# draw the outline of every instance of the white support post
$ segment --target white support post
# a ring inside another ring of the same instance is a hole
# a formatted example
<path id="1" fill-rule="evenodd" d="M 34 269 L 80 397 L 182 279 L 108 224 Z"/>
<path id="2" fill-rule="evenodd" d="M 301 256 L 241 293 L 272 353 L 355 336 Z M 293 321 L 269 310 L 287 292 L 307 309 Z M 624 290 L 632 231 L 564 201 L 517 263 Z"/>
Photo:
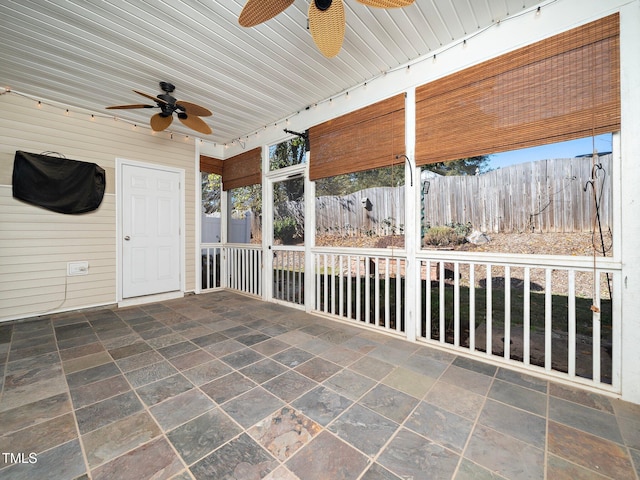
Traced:
<path id="1" fill-rule="evenodd" d="M 614 174 L 614 191 L 618 190 L 615 185 L 620 185 L 620 208 L 616 231 L 620 232 L 621 240 L 622 276 L 621 293 L 621 371 L 620 375 L 622 398 L 627 401 L 640 404 L 640 363 L 638 359 L 638 345 L 640 345 L 640 325 L 637 319 L 637 314 L 640 310 L 640 252 L 637 245 L 640 234 L 640 163 L 637 156 L 640 151 L 640 137 L 638 133 L 640 125 L 640 62 L 637 47 L 640 43 L 640 3 L 636 1 L 625 4 L 620 9 L 621 110 L 622 126 L 620 138 L 621 172 L 619 176 Z M 614 164 L 617 157 L 614 144 Z M 616 334 L 614 329 L 614 342 Z"/>
<path id="2" fill-rule="evenodd" d="M 409 160 L 404 159 L 405 163 L 405 217 L 404 224 L 405 246 L 407 258 L 405 264 L 405 327 L 406 338 L 410 341 L 416 341 L 421 323 L 420 312 L 420 295 L 418 295 L 418 288 L 411 288 L 411 285 L 421 285 L 420 270 L 419 262 L 416 256 L 420 248 L 420 175 L 415 163 L 415 87 L 406 91 L 405 98 L 405 153 Z"/>
<path id="3" fill-rule="evenodd" d="M 313 255 L 311 250 L 315 245 L 316 226 L 315 207 L 315 182 L 309 181 L 310 152 L 306 152 L 306 166 L 304 178 L 305 226 L 304 224 L 305 233 L 304 272 L 304 303 L 306 312 L 311 312 L 314 308 L 316 301 L 315 295 L 316 291 L 314 283 L 315 279 L 315 265 Z"/>

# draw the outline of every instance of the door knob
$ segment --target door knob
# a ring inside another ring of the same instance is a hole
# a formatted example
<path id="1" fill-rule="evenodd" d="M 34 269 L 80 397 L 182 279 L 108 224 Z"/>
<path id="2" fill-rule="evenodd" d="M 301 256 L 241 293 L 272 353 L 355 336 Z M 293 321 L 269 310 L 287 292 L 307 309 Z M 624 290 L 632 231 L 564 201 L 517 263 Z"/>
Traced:
<path id="1" fill-rule="evenodd" d="M 129 237 L 128 235 L 124 237 L 125 242 L 126 241 L 129 241 L 130 239 L 130 235 Z"/>

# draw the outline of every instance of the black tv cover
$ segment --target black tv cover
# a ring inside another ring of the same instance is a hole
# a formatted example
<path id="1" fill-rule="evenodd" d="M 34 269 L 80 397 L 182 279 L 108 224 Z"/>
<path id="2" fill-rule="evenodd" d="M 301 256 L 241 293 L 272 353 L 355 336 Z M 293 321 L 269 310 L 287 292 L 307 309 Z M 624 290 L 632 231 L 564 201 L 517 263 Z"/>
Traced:
<path id="1" fill-rule="evenodd" d="M 37 154 L 20 151 L 16 151 L 15 155 L 12 181 L 13 185 L 13 198 L 60 213 L 69 214 L 85 213 L 97 209 L 100 205 L 104 196 L 106 181 L 105 170 L 93 163 L 79 161 L 42 154 Z"/>

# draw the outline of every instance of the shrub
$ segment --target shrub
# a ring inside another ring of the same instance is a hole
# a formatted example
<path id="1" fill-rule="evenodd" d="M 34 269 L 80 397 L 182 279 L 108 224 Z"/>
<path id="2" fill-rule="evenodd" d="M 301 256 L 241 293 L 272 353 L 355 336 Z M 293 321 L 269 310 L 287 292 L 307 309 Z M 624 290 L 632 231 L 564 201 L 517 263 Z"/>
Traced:
<path id="1" fill-rule="evenodd" d="M 466 234 L 449 225 L 444 225 L 442 226 L 434 226 L 429 229 L 424 236 L 424 241 L 425 245 L 440 246 L 458 245 L 466 242 L 465 238 Z"/>
<path id="2" fill-rule="evenodd" d="M 279 240 L 284 244 L 292 244 L 297 237 L 297 224 L 295 219 L 291 217 L 285 217 L 280 219 L 275 219 L 273 227 L 274 231 L 274 239 Z"/>

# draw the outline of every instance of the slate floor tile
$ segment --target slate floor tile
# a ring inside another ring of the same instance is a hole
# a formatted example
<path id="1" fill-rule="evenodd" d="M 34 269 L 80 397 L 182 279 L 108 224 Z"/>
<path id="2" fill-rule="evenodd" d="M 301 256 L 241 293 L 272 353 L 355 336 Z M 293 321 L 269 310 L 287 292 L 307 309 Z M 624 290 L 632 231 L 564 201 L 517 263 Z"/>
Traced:
<path id="1" fill-rule="evenodd" d="M 340 416 L 330 425 L 329 430 L 348 443 L 354 446 L 364 453 L 372 457 L 376 456 L 382 447 L 398 428 L 398 424 L 364 407 L 357 404 L 350 407 L 345 413 Z"/>
<path id="2" fill-rule="evenodd" d="M 374 463 L 365 473 L 361 478 L 361 480 L 402 480 L 402 479 L 381 466 L 380 464 Z"/>
<path id="3" fill-rule="evenodd" d="M 221 405 L 225 412 L 246 429 L 250 427 L 283 406 L 284 402 L 261 387 L 257 387 Z"/>
<path id="4" fill-rule="evenodd" d="M 304 350 L 302 350 L 296 347 L 292 347 L 277 354 L 272 356 L 273 359 L 277 361 L 290 368 L 295 368 L 301 364 L 309 360 L 314 357 L 312 354 Z"/>
<path id="5" fill-rule="evenodd" d="M 487 400 L 484 408 L 478 419 L 478 423 L 523 441 L 540 449 L 544 449 L 546 440 L 546 418 L 532 414 L 522 410 L 490 400 Z"/>
<path id="6" fill-rule="evenodd" d="M 614 478 L 633 478 L 634 470 L 626 448 L 613 442 L 549 420 L 548 435 L 548 451 L 552 454 L 596 472 Z"/>
<path id="7" fill-rule="evenodd" d="M 215 403 L 205 394 L 196 389 L 191 389 L 167 400 L 150 408 L 151 412 L 161 427 L 166 431 L 170 430 L 216 407 Z"/>
<path id="8" fill-rule="evenodd" d="M 240 372 L 254 381 L 259 384 L 266 382 L 278 376 L 287 370 L 284 366 L 270 359 L 265 359 L 241 369 Z"/>
<path id="9" fill-rule="evenodd" d="M 159 437 L 128 452 L 93 470 L 92 475 L 93 480 L 111 480 L 115 478 L 119 480 L 139 480 L 143 478 L 169 478 L 183 470 L 184 466 L 165 438 Z"/>
<path id="10" fill-rule="evenodd" d="M 196 463 L 190 469 L 194 476 L 198 480 L 225 479 L 249 479 L 254 478 L 259 479 L 264 477 L 278 466 L 278 462 L 250 437 L 246 434 L 243 434 L 231 441 Z"/>
<path id="11" fill-rule="evenodd" d="M 189 369 L 181 371 L 183 372 L 181 373 L 195 385 L 199 386 L 212 381 L 233 371 L 229 366 L 217 359 L 214 359 L 210 361 Z"/>
<path id="12" fill-rule="evenodd" d="M 475 428 L 464 454 L 466 458 L 482 466 L 507 478 L 538 480 L 544 478 L 544 451 L 506 435 L 480 425 Z"/>
<path id="13" fill-rule="evenodd" d="M 0 436 L 0 452 L 32 452 L 39 454 L 47 450 L 75 439 L 77 435 L 75 420 L 71 413 L 68 413 L 36 424 L 27 428 L 11 433 L 2 431 L 5 434 Z M 4 457 L 0 455 L 0 468 L 7 466 Z"/>
<path id="14" fill-rule="evenodd" d="M 75 439 L 37 455 L 37 462 L 33 463 L 25 463 L 15 464 L 0 471 L 3 480 L 21 480 L 44 479 L 74 479 L 83 475 L 86 471 L 85 464 L 80 445 L 78 440 Z"/>
<path id="15" fill-rule="evenodd" d="M 378 385 L 364 396 L 359 403 L 398 423 L 402 423 L 419 402 L 419 400 L 413 397 L 385 385 Z"/>
<path id="16" fill-rule="evenodd" d="M 614 415 L 587 407 L 578 404 L 553 397 L 549 399 L 549 419 L 598 436 L 619 443 L 624 443 Z"/>
<path id="17" fill-rule="evenodd" d="M 147 412 L 141 411 L 83 435 L 82 440 L 89 464 L 92 469 L 124 453 L 137 447 L 158 436 L 162 432 Z"/>
<path id="18" fill-rule="evenodd" d="M 170 441 L 179 453 L 187 465 L 191 465 L 234 437 L 242 431 L 223 411 L 218 408 L 213 408 L 200 416 L 174 429 L 167 434 Z"/>
<path id="19" fill-rule="evenodd" d="M 456 414 L 472 420 L 476 418 L 480 411 L 485 401 L 485 397 L 473 393 L 469 391 L 446 382 L 439 381 L 434 384 L 425 397 L 425 401 Z"/>
<path id="20" fill-rule="evenodd" d="M 533 391 L 523 387 L 499 380 L 495 380 L 488 395 L 490 398 L 530 412 L 539 415 L 546 415 L 547 407 L 547 396 L 542 393 Z"/>
<path id="21" fill-rule="evenodd" d="M 459 460 L 459 456 L 453 452 L 437 444 L 427 441 L 422 437 L 406 429 L 401 429 L 377 459 L 380 464 L 401 478 L 425 478 L 425 472 L 429 472 L 430 478 L 441 479 L 451 478 Z"/>
<path id="22" fill-rule="evenodd" d="M 289 407 L 283 407 L 274 414 L 255 424 L 248 432 L 253 438 L 271 453 L 274 457 L 283 462 L 289 458 L 297 451 L 308 443 L 315 436 L 322 430 L 321 426 L 299 412 Z"/>
<path id="23" fill-rule="evenodd" d="M 254 382 L 237 372 L 233 372 L 201 386 L 200 389 L 216 402 L 217 404 L 221 404 L 257 386 Z"/>
<path id="24" fill-rule="evenodd" d="M 74 407 L 78 409 L 87 405 L 98 402 L 112 396 L 120 394 L 132 389 L 126 379 L 121 375 L 117 375 L 112 377 L 75 388 L 70 391 Z"/>
<path id="25" fill-rule="evenodd" d="M 317 382 L 322 382 L 336 373 L 341 370 L 341 366 L 318 357 L 316 357 L 295 368 L 296 371 L 308 377 Z"/>
<path id="26" fill-rule="evenodd" d="M 263 388 L 264 388 L 278 397 L 288 403 L 299 397 L 306 392 L 317 386 L 317 382 L 314 381 L 305 376 L 294 371 L 286 371 L 286 372 L 273 379 L 268 381 L 263 384 Z"/>
<path id="27" fill-rule="evenodd" d="M 144 408 L 135 394 L 131 391 L 107 399 L 76 410 L 76 417 L 80 433 L 84 434 L 142 410 Z"/>
<path id="28" fill-rule="evenodd" d="M 136 390 L 140 397 L 147 406 L 151 406 L 193 388 L 193 385 L 185 378 L 181 374 L 176 374 L 146 385 L 141 387 Z"/>
<path id="29" fill-rule="evenodd" d="M 250 348 L 244 348 L 228 355 L 222 357 L 220 359 L 232 367 L 232 368 L 239 369 L 246 366 L 256 362 L 264 358 L 266 358 L 254 350 Z"/>
<path id="30" fill-rule="evenodd" d="M 338 393 L 352 400 L 357 400 L 375 385 L 375 381 L 348 369 L 344 369 L 325 381 L 323 383 Z"/>
<path id="31" fill-rule="evenodd" d="M 352 401 L 327 388 L 322 386 L 318 386 L 293 402 L 292 406 L 307 416 L 324 427 L 337 417 L 353 403 Z"/>
<path id="32" fill-rule="evenodd" d="M 323 480 L 327 479 L 338 480 L 347 480 L 358 478 L 368 465 L 368 458 L 360 452 L 328 432 L 323 431 L 284 464 L 301 479 L 308 480 Z"/>
<path id="33" fill-rule="evenodd" d="M 473 423 L 469 420 L 430 404 L 426 402 L 421 402 L 415 410 L 408 418 L 405 423 L 405 427 L 441 445 L 458 453 L 461 453 L 472 430 Z"/>

